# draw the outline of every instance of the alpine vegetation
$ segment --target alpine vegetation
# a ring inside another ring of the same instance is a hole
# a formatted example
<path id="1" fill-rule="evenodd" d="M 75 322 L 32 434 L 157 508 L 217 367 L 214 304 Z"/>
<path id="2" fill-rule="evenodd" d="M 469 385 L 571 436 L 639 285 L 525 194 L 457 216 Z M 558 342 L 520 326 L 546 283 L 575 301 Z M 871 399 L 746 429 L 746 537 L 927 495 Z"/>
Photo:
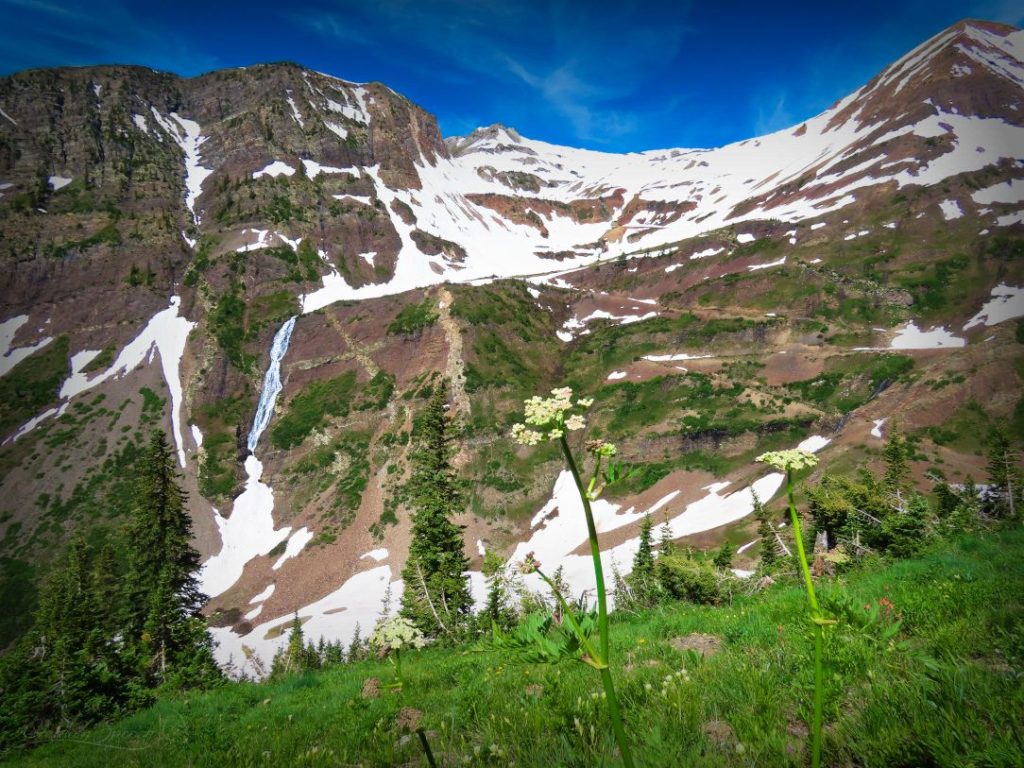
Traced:
<path id="1" fill-rule="evenodd" d="M 128 64 L 40 68 L 0 75 L 0 763 L 17 766 L 270 765 L 660 766 L 1018 765 L 1024 736 L 1024 530 L 1024 31 L 996 22 L 952 19 L 949 2 L 935 7 L 952 24 L 891 63 L 827 108 L 760 136 L 724 135 L 743 121 L 704 121 L 722 137 L 713 148 L 683 148 L 694 125 L 677 121 L 534 121 L 522 132 L 499 123 L 447 138 L 445 107 L 475 96 L 420 89 L 421 107 L 382 82 L 356 83 L 286 61 L 183 76 Z M 801 40 L 792 62 L 808 62 L 864 19 L 851 14 Z M 629 23 L 679 30 L 686 4 L 655 17 L 621 11 Z M 557 36 L 600 32 L 619 12 L 551 26 Z M 731 20 L 713 41 L 727 68 L 744 42 Z M 351 35 L 386 52 L 389 24 Z M 615 131 L 601 151 L 546 142 L 569 134 L 595 144 Z M 658 150 L 640 145 L 650 127 L 678 133 Z M 45 13 L 41 3 L 18 3 L 8 26 Z M 375 57 L 385 78 L 417 57 Z M 467 4 L 466 18 L 495 17 L 487 3 Z M 330 23 L 281 40 L 316 40 Z M 685 45 L 672 63 L 700 67 Z M 195 34 L 249 34 L 191 24 Z M 414 19 L 448 21 L 429 7 Z"/>
<path id="2" fill-rule="evenodd" d="M 800 520 L 794 500 L 794 473 L 817 465 L 819 459 L 812 453 L 798 449 L 771 452 L 760 455 L 757 460 L 784 472 L 786 477 L 786 494 L 799 565 L 807 593 L 811 621 L 813 625 L 815 646 L 814 659 L 814 713 L 811 731 L 812 737 L 812 765 L 816 768 L 821 765 L 824 684 L 823 679 L 823 633 L 825 626 L 834 625 L 836 621 L 825 618 L 819 606 L 806 554 Z"/>
<path id="3" fill-rule="evenodd" d="M 567 433 L 582 431 L 587 426 L 583 412 L 593 404 L 593 398 L 573 399 L 572 389 L 567 387 L 553 389 L 549 398 L 535 396 L 525 401 L 525 423 L 516 423 L 512 428 L 512 436 L 521 445 L 534 446 L 543 441 L 557 442 L 581 498 L 585 515 L 596 586 L 598 642 L 596 646 L 591 640 L 594 624 L 593 615 L 571 607 L 557 584 L 541 570 L 541 565 L 530 553 L 519 568 L 525 574 L 536 573 L 551 590 L 574 637 L 560 649 L 564 657 L 578 659 L 599 672 L 614 734 L 624 766 L 632 768 L 634 762 L 611 672 L 611 647 L 608 623 L 608 603 L 599 542 L 591 505 L 608 486 L 626 478 L 629 473 L 614 458 L 617 448 L 611 443 L 596 439 L 586 444 L 586 453 L 593 457 L 593 468 L 589 480 L 585 483 L 578 464 L 569 445 Z M 549 619 L 539 625 L 535 623 L 526 625 L 532 632 L 520 633 L 517 639 L 520 643 L 503 638 L 495 625 L 495 638 L 499 647 L 515 648 L 532 639 L 541 645 L 549 647 L 545 635 L 551 624 Z"/>

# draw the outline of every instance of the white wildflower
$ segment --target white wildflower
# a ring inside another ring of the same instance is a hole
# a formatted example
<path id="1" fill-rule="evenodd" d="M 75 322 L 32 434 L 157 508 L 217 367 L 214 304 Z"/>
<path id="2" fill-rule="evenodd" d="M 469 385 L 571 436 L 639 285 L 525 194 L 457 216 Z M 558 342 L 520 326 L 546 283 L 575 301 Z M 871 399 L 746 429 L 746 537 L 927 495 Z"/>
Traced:
<path id="1" fill-rule="evenodd" d="M 395 616 L 379 622 L 369 640 L 371 647 L 378 649 L 386 653 L 393 650 L 397 651 L 408 648 L 421 649 L 426 643 L 423 633 L 407 619 L 399 616 Z"/>
<path id="2" fill-rule="evenodd" d="M 813 453 L 800 449 L 785 450 L 769 452 L 757 457 L 756 461 L 768 464 L 782 471 L 795 471 L 807 467 L 815 467 L 818 463 L 818 459 Z"/>

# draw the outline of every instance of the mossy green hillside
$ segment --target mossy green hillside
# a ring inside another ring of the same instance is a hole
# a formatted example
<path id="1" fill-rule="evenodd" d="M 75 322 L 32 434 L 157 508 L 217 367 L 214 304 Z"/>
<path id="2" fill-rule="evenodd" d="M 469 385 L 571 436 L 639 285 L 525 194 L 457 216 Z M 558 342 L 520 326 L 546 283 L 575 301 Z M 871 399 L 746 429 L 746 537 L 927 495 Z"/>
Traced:
<path id="1" fill-rule="evenodd" d="M 360 662 L 267 684 L 242 683 L 203 694 L 162 698 L 155 707 L 119 723 L 64 738 L 11 761 L 12 766 L 61 765 L 76 768 L 93 766 L 313 764 L 416 765 L 424 760 L 415 739 L 404 739 L 397 720 L 403 706 L 418 709 L 435 755 L 444 764 L 546 766 L 614 765 L 614 747 L 596 679 L 583 665 L 542 666 L 520 663 L 504 654 L 431 647 L 403 658 L 404 691 L 365 699 L 361 693 L 369 677 L 388 682 L 394 673 L 385 661 Z M 1023 533 L 1011 531 L 997 535 L 964 539 L 913 560 L 872 564 L 843 578 L 842 588 L 825 580 L 820 585 L 824 609 L 840 621 L 826 635 L 825 757 L 828 765 L 965 765 L 1010 766 L 1019 764 L 1024 702 L 1019 676 L 1024 668 L 1024 617 L 1018 597 L 1024 585 Z M 718 606 L 673 605 L 652 611 L 612 615 L 612 648 L 625 665 L 617 683 L 636 756 L 644 765 L 715 766 L 803 766 L 807 758 L 805 725 L 810 715 L 812 639 L 801 585 L 792 582 Z M 721 648 L 707 657 L 684 649 L 697 632 Z"/>

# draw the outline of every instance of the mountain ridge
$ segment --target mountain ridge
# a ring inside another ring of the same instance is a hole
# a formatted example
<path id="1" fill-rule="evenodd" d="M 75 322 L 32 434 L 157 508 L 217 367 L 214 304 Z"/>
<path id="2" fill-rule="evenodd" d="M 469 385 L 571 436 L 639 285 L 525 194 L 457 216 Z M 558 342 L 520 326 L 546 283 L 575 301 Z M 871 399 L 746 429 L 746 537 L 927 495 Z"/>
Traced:
<path id="1" fill-rule="evenodd" d="M 758 451 L 804 443 L 824 450 L 828 464 L 877 459 L 878 422 L 899 421 L 923 446 L 916 473 L 939 469 L 958 479 L 981 470 L 973 450 L 981 424 L 1019 418 L 1019 350 L 1008 322 L 1024 312 L 1020 260 L 1024 167 L 1022 32 L 965 22 L 933 37 L 821 114 L 785 130 L 712 149 L 655 150 L 622 155 L 546 144 L 495 124 L 465 137 L 443 138 L 432 115 L 380 83 L 357 84 L 287 64 L 210 72 L 186 81 L 135 67 L 35 72 L 0 79 L 0 256 L 6 268 L 0 293 L 0 385 L 12 381 L 1 438 L 0 554 L 26 563 L 41 560 L 76 526 L 114 526 L 101 510 L 116 457 L 129 452 L 141 428 L 161 425 L 176 436 L 199 547 L 208 562 L 228 551 L 241 551 L 241 575 L 223 576 L 209 608 L 224 659 L 272 652 L 286 618 L 297 610 L 310 629 L 342 636 L 372 619 L 402 560 L 409 526 L 401 488 L 416 411 L 444 371 L 452 376 L 466 443 L 459 460 L 471 488 L 465 536 L 475 591 L 482 590 L 481 559 L 486 548 L 512 557 L 527 545 L 565 563 L 573 589 L 585 589 L 565 486 L 552 456 L 517 453 L 505 434 L 524 397 L 566 383 L 596 395 L 594 421 L 643 472 L 641 479 L 601 507 L 610 557 L 628 558 L 641 510 L 663 510 L 693 543 L 744 536 L 749 487 L 774 492 L 749 462 Z M 274 339 L 288 321 L 295 327 L 280 361 L 282 389 L 255 459 L 246 444 Z M 252 536 L 233 532 L 244 515 L 253 515 Z"/>

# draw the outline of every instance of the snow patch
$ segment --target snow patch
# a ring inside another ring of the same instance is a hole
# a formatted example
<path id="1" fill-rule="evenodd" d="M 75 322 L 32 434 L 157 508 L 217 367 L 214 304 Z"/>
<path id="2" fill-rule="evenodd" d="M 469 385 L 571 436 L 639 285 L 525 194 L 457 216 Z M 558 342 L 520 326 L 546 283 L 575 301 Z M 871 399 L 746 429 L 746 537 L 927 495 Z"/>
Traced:
<path id="1" fill-rule="evenodd" d="M 312 179 L 322 174 L 334 174 L 347 173 L 359 176 L 359 169 L 355 167 L 342 168 L 322 165 L 315 161 L 307 159 L 302 159 L 302 163 L 307 176 Z"/>
<path id="2" fill-rule="evenodd" d="M 58 396 L 62 399 L 69 399 L 78 393 L 88 388 L 88 377 L 82 370 L 99 355 L 102 350 L 84 350 L 73 355 L 70 360 L 71 374 L 63 383 Z"/>
<path id="3" fill-rule="evenodd" d="M 255 557 L 265 555 L 287 538 L 291 531 L 290 526 L 275 530 L 273 519 L 273 490 L 261 480 L 264 465 L 251 453 L 245 460 L 246 481 L 243 493 L 235 499 L 230 517 L 224 518 L 215 508 L 214 516 L 223 544 L 219 552 L 202 564 L 199 575 L 200 590 L 212 598 L 221 594 L 231 587 L 242 575 L 245 565 Z"/>
<path id="4" fill-rule="evenodd" d="M 699 259 L 715 255 L 724 251 L 725 247 L 712 247 L 696 252 L 689 257 L 692 260 Z"/>
<path id="5" fill-rule="evenodd" d="M 250 599 L 249 604 L 253 604 L 267 600 L 274 592 L 276 588 L 276 583 L 271 583 L 263 590 L 252 598 Z"/>
<path id="6" fill-rule="evenodd" d="M 1013 179 L 988 187 L 973 193 L 972 198 L 976 203 L 984 205 L 995 203 L 1014 204 L 1024 202 L 1024 179 Z"/>
<path id="7" fill-rule="evenodd" d="M 71 184 L 73 180 L 71 177 L 65 177 L 57 175 L 51 175 L 48 179 L 48 183 L 52 190 L 57 191 Z"/>
<path id="8" fill-rule="evenodd" d="M 254 172 L 252 176 L 254 179 L 269 176 L 275 178 L 282 175 L 290 177 L 296 173 L 296 169 L 281 160 L 274 160 L 262 169 Z"/>
<path id="9" fill-rule="evenodd" d="M 186 205 L 193 217 L 194 221 L 197 225 L 201 219 L 194 206 L 202 192 L 202 185 L 206 178 L 213 173 L 213 169 L 205 168 L 200 164 L 201 158 L 200 148 L 209 137 L 201 135 L 199 124 L 195 121 L 180 117 L 177 113 L 171 111 L 169 120 L 165 118 L 152 106 L 151 113 L 157 122 L 179 147 L 184 154 L 185 168 Z"/>
<path id="10" fill-rule="evenodd" d="M 886 418 L 881 419 L 873 420 L 873 427 L 870 432 L 871 436 L 881 439 L 883 438 L 882 429 L 883 426 L 887 420 Z"/>
<path id="11" fill-rule="evenodd" d="M 748 270 L 751 271 L 770 268 L 778 266 L 784 265 L 786 261 L 786 256 L 782 256 L 779 260 L 763 264 L 755 265 L 748 266 Z"/>
<path id="12" fill-rule="evenodd" d="M 28 316 L 20 315 L 0 324 L 0 349 L 3 353 L 0 357 L 0 376 L 4 376 L 19 363 L 52 342 L 52 337 L 45 337 L 32 344 L 17 348 L 11 349 L 11 344 L 18 329 L 28 321 Z"/>
<path id="13" fill-rule="evenodd" d="M 645 355 L 642 359 L 653 362 L 673 362 L 687 360 L 710 358 L 713 356 L 709 354 L 697 355 L 686 353 L 673 353 L 675 354 L 655 355 Z"/>
<path id="14" fill-rule="evenodd" d="M 829 444 L 832 440 L 819 435 L 815 435 L 807 438 L 798 444 L 797 449 L 814 453 L 816 453 Z"/>
<path id="15" fill-rule="evenodd" d="M 22 426 L 14 436 L 15 440 L 30 431 L 42 421 L 50 416 L 62 413 L 71 398 L 113 377 L 123 376 L 145 362 L 152 362 L 154 354 L 159 353 L 163 375 L 170 394 L 172 430 L 180 465 L 184 468 L 185 462 L 180 412 L 183 397 L 180 375 L 180 365 L 188 335 L 196 324 L 179 315 L 180 296 L 171 296 L 169 307 L 153 316 L 139 334 L 125 347 L 107 370 L 88 380 L 78 369 L 62 387 L 61 396 L 66 400 L 60 407 L 51 409 Z"/>
<path id="16" fill-rule="evenodd" d="M 342 126 L 330 121 L 324 120 L 324 125 L 341 139 L 344 140 L 348 137 L 348 130 Z"/>
<path id="17" fill-rule="evenodd" d="M 953 220 L 963 217 L 963 212 L 957 200 L 944 200 L 939 203 L 939 205 L 945 220 Z"/>
<path id="18" fill-rule="evenodd" d="M 909 350 L 965 347 L 966 340 L 955 336 L 943 326 L 939 326 L 926 330 L 919 329 L 913 321 L 909 321 L 907 324 L 897 330 L 897 335 L 891 340 L 890 349 L 904 349 Z"/>
<path id="19" fill-rule="evenodd" d="M 991 290 L 991 298 L 963 327 L 964 332 L 979 325 L 991 326 L 1018 317 L 1024 316 L 1024 287 L 1014 287 L 1001 282 Z"/>
<path id="20" fill-rule="evenodd" d="M 623 371 L 613 371 L 607 376 L 607 380 L 613 381 L 616 380 L 621 380 L 627 376 L 627 372 Z"/>
<path id="21" fill-rule="evenodd" d="M 300 128 L 304 128 L 304 121 L 292 96 L 291 90 L 286 90 L 287 95 L 286 99 L 290 107 L 294 119 L 299 124 Z"/>
<path id="22" fill-rule="evenodd" d="M 360 559 L 371 559 L 377 562 L 380 562 L 388 558 L 389 554 L 388 550 L 385 548 L 379 548 L 367 552 L 360 555 Z"/>
<path id="23" fill-rule="evenodd" d="M 292 534 L 288 541 L 284 552 L 272 567 L 272 570 L 279 570 L 285 561 L 298 555 L 314 536 L 313 532 L 304 526 Z"/>

